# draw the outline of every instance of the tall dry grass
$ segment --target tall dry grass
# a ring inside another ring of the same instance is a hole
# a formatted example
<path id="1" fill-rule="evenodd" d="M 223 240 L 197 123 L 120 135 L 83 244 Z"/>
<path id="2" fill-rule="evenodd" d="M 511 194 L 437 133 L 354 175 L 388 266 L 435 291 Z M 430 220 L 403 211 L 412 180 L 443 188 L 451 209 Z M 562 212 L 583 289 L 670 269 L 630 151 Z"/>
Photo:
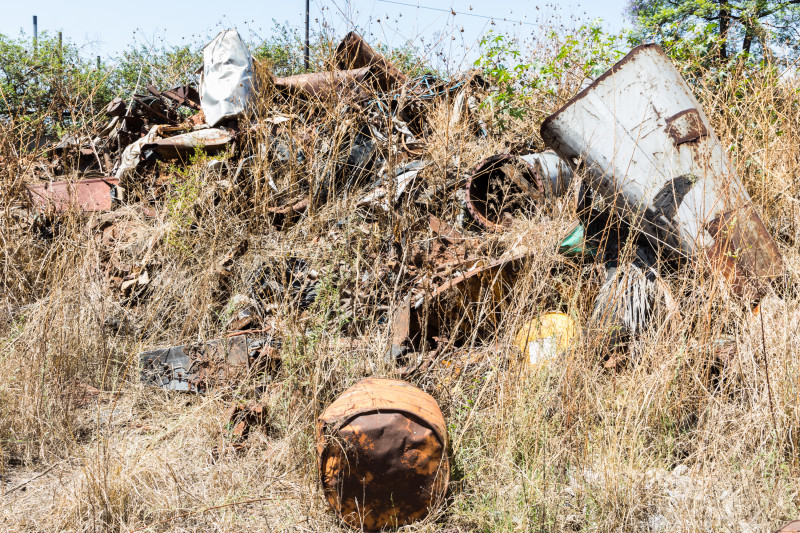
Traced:
<path id="1" fill-rule="evenodd" d="M 577 79 L 552 94 L 526 100 L 527 118 L 498 138 L 476 140 L 463 125 L 451 127 L 449 102 L 432 109 L 425 157 L 432 161 L 413 186 L 436 191 L 427 201 L 404 200 L 398 211 L 375 215 L 355 206 L 366 183 L 336 187 L 294 222 L 276 228 L 268 208 L 310 191 L 334 174 L 356 119 L 341 106 L 314 109 L 315 125 L 308 128 L 298 116 L 307 112 L 265 90 L 255 119 L 288 112 L 295 114 L 288 126 L 260 130 L 251 136 L 255 157 L 238 181 L 209 167 L 202 156 L 185 170 L 165 167 L 163 195 L 149 203 L 156 216 L 147 216 L 141 202 L 125 206 L 114 215 L 138 230 L 118 242 L 104 242 L 99 217 L 71 213 L 48 223 L 53 235 L 45 238 L 25 205 L 20 168 L 8 137 L 2 147 L 2 297 L 0 308 L 0 430 L 4 529 L 26 531 L 331 531 L 341 527 L 327 508 L 318 488 L 313 435 L 315 417 L 342 391 L 363 376 L 400 376 L 400 369 L 383 361 L 390 333 L 386 317 L 398 304 L 408 283 L 386 273 L 386 260 L 413 239 L 422 242 L 434 236 L 421 228 L 429 213 L 452 222 L 461 213 L 453 189 L 480 160 L 522 140 L 543 149 L 537 125 L 576 90 Z M 532 370 L 510 344 L 519 326 L 542 311 L 562 310 L 586 327 L 598 279 L 590 267 L 556 254 L 558 240 L 575 216 L 570 201 L 561 201 L 500 235 L 483 236 L 482 250 L 494 256 L 516 247 L 534 252 L 502 304 L 502 321 L 488 329 L 470 323 L 463 349 L 439 354 L 434 365 L 407 378 L 437 398 L 449 426 L 453 475 L 446 505 L 410 531 L 766 531 L 799 514 L 798 480 L 800 296 L 791 290 L 768 293 L 757 316 L 700 269 L 686 269 L 666 279 L 681 307 L 636 341 L 636 361 L 608 368 L 588 334 L 561 359 Z M 253 271 L 263 263 L 280 264 L 287 257 L 304 257 L 320 275 L 319 299 L 303 314 L 287 299 L 264 307 L 264 320 L 282 332 L 284 365 L 276 379 L 258 394 L 250 383 L 200 396 L 169 393 L 138 384 L 138 353 L 146 348 L 217 338 L 224 334 L 234 294 L 247 294 Z M 800 99 L 796 83 L 740 71 L 722 81 L 694 80 L 696 92 L 790 266 L 797 269 L 800 222 Z M 225 413 L 231 403 L 255 397 L 267 405 L 268 425 L 252 432 L 243 451 L 233 449 Z M 148 273 L 150 282 L 139 291 L 124 294 L 107 281 L 108 264 L 123 264 Z M 294 139 L 307 158 L 279 164 L 256 148 L 277 138 Z M 738 351 L 723 365 L 715 359 L 712 342 L 722 334 L 735 338 Z M 376 296 L 371 303 L 343 305 L 344 293 L 359 288 Z M 222 262 L 246 238 L 249 250 L 222 273 Z M 83 406 L 80 383 L 98 388 L 101 393 Z M 479 318 L 495 303 L 487 292 L 474 310 Z"/>

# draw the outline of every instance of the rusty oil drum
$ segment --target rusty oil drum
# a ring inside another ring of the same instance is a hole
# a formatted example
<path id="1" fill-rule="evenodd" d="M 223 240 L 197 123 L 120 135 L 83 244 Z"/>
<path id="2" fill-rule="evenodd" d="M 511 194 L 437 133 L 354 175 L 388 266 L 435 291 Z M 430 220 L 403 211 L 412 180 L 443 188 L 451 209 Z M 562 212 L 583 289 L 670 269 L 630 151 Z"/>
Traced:
<path id="1" fill-rule="evenodd" d="M 449 480 L 450 467 L 447 452 L 447 430 L 440 408 L 430 395 L 405 382 L 389 379 L 367 378 L 350 387 L 324 411 L 317 421 L 317 449 L 320 477 L 325 496 L 331 507 L 343 521 L 354 528 L 374 531 L 386 527 L 398 527 L 424 518 L 443 497 Z"/>

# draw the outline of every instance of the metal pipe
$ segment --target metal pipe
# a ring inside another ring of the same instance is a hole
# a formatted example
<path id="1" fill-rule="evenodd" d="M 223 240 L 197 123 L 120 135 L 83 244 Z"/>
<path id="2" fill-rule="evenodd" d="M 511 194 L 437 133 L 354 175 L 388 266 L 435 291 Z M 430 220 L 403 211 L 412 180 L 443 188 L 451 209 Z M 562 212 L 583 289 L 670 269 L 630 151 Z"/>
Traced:
<path id="1" fill-rule="evenodd" d="M 38 18 L 35 14 L 33 17 L 33 45 L 34 55 L 37 51 L 38 39 Z"/>

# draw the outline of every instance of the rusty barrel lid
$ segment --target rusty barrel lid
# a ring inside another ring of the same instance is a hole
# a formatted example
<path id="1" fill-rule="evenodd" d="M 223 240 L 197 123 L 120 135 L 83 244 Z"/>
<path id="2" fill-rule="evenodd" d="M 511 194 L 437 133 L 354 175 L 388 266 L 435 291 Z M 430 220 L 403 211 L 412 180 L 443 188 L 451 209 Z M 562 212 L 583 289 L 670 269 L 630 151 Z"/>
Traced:
<path id="1" fill-rule="evenodd" d="M 445 492 L 449 478 L 449 461 L 447 455 L 447 430 L 440 408 L 434 399 L 423 391 L 405 382 L 391 379 L 367 378 L 350 387 L 325 410 L 317 422 L 317 445 L 320 479 L 328 503 L 341 519 L 352 527 L 372 531 L 389 526 L 400 526 L 424 518 Z"/>

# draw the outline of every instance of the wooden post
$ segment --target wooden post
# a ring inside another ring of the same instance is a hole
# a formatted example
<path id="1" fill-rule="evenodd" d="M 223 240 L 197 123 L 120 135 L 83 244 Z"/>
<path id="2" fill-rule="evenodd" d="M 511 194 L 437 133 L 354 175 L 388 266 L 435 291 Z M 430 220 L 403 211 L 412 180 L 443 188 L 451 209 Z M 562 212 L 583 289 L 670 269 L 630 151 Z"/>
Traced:
<path id="1" fill-rule="evenodd" d="M 305 34 L 304 57 L 304 65 L 305 71 L 309 71 L 309 55 L 310 57 L 309 48 L 309 10 L 310 12 L 309 5 L 310 0 L 306 0 L 305 5 L 306 10 L 305 13 Z"/>

